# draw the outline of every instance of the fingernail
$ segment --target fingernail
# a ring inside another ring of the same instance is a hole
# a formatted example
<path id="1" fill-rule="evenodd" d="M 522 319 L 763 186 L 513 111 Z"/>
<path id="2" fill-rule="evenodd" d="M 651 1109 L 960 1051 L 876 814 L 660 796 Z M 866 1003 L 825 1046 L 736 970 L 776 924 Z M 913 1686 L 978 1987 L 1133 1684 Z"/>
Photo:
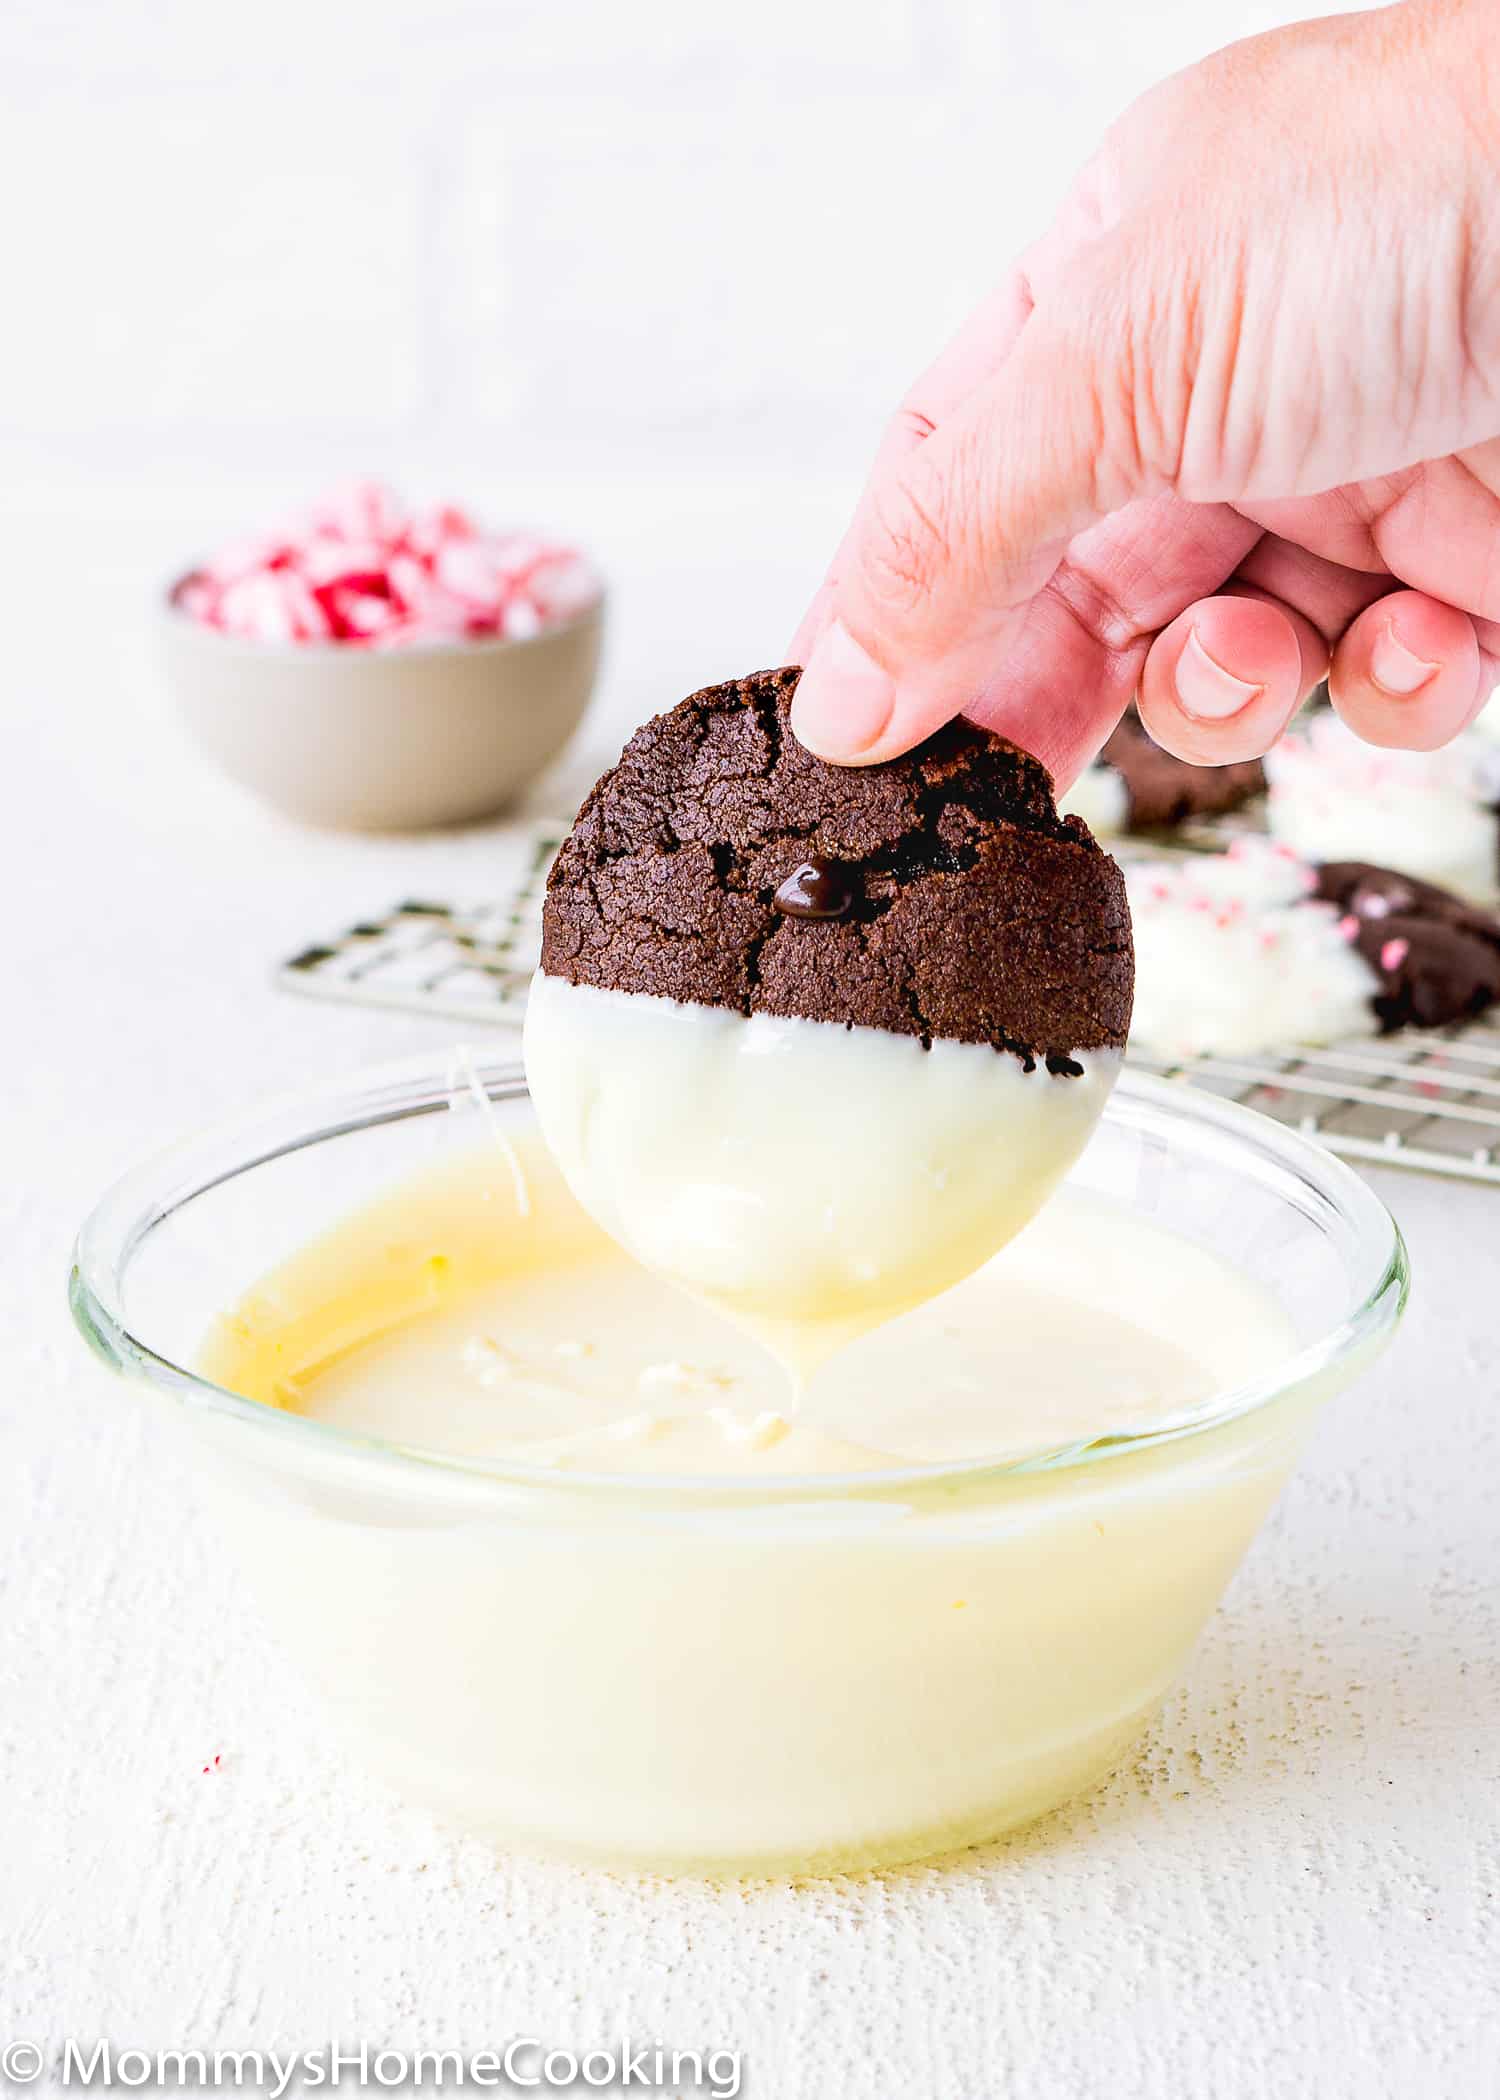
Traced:
<path id="1" fill-rule="evenodd" d="M 1417 692 L 1435 676 L 1440 666 L 1419 657 L 1404 645 L 1395 635 L 1393 622 L 1387 621 L 1378 631 L 1371 653 L 1371 672 L 1375 684 L 1392 696 L 1405 697 Z"/>
<path id="2" fill-rule="evenodd" d="M 1200 641 L 1197 630 L 1192 628 L 1179 658 L 1175 676 L 1178 698 L 1185 712 L 1200 719 L 1220 720 L 1236 714 L 1251 703 L 1264 690 L 1263 686 L 1237 679 L 1211 656 Z"/>
<path id="3" fill-rule="evenodd" d="M 877 664 L 839 621 L 827 627 L 815 646 L 792 700 L 791 725 L 798 739 L 816 755 L 836 763 L 859 759 L 875 745 L 887 729 L 894 709 L 896 691 L 893 679 Z"/>

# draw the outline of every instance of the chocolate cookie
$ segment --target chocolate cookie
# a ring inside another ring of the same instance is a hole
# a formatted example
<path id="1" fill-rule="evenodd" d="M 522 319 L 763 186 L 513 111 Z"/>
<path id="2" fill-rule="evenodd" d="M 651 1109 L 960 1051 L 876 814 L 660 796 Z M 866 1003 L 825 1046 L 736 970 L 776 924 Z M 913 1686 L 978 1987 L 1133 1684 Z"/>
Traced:
<path id="1" fill-rule="evenodd" d="M 1500 919 L 1430 882 L 1364 862 L 1328 862 L 1317 868 L 1315 895 L 1337 906 L 1346 916 L 1348 934 L 1381 983 L 1373 1004 L 1383 1029 L 1389 1032 L 1404 1026 L 1435 1027 L 1471 1018 L 1500 1000 Z"/>
<path id="2" fill-rule="evenodd" d="M 1128 804 L 1127 827 L 1132 832 L 1176 827 L 1191 819 L 1222 815 L 1237 808 L 1266 789 L 1265 772 L 1259 760 L 1200 767 L 1174 756 L 1155 744 L 1133 706 L 1117 725 L 1096 760 L 1116 772 L 1124 782 Z"/>
<path id="3" fill-rule="evenodd" d="M 737 1010 L 871 1027 L 918 1038 L 983 1042 L 1066 1072 L 1073 1051 L 1122 1047 L 1130 1019 L 1134 959 L 1122 877 L 1079 819 L 1058 817 L 1045 768 L 1000 738 L 964 722 L 953 723 L 905 757 L 872 768 L 837 768 L 810 755 L 790 733 L 787 714 L 800 671 L 782 668 L 705 689 L 643 726 L 587 799 L 549 877 L 543 924 L 542 970 L 575 983 Z"/>

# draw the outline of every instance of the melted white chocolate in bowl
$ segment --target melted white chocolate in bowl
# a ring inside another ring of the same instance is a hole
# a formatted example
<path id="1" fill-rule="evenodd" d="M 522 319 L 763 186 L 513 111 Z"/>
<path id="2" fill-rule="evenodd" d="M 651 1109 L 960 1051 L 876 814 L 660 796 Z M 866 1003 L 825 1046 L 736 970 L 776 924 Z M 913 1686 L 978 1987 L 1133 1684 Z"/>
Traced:
<path id="1" fill-rule="evenodd" d="M 319 1421 L 408 1446 L 530 1468 L 530 1485 L 371 1458 L 365 1474 L 336 1452 L 298 1489 L 227 1466 L 222 1507 L 287 1641 L 373 1761 L 407 1790 L 503 1842 L 619 1865 L 706 1872 L 827 1871 L 913 1858 L 989 1836 L 1088 1785 L 1116 1762 L 1153 1711 L 1292 1462 L 1306 1408 L 1278 1402 L 1213 1430 L 1058 1470 L 997 1472 L 982 1463 L 1163 1422 L 1286 1356 L 1288 1336 L 1274 1305 L 1214 1258 L 1093 1196 L 1065 1191 L 1010 1248 L 952 1292 L 850 1347 L 810 1381 L 802 1414 L 786 1420 L 783 1372 L 740 1330 L 638 1270 L 584 1218 L 539 1146 L 521 1136 L 524 1214 L 510 1165 L 491 1148 L 402 1186 L 278 1268 L 216 1324 L 201 1367 L 224 1386 Z"/>
<path id="2" fill-rule="evenodd" d="M 715 1305 L 777 1353 L 799 1383 L 850 1340 L 932 1298 L 978 1268 L 1035 1216 L 1085 1146 L 1121 1066 L 1117 1052 L 1079 1051 L 1066 1074 L 983 1044 L 921 1040 L 875 1029 L 731 1011 L 581 986 L 539 973 L 529 999 L 524 1037 L 529 1086 L 541 1129 L 574 1195 L 606 1233 L 645 1266 Z"/>
<path id="3" fill-rule="evenodd" d="M 780 1368 L 748 1336 L 640 1269 L 580 1217 L 576 1239 L 548 1265 L 434 1292 L 431 1309 L 352 1349 L 343 1311 L 321 1347 L 316 1326 L 299 1325 L 300 1367 L 276 1379 L 280 1404 L 339 1427 L 442 1453 L 605 1473 L 820 1474 L 1021 1455 L 1144 1426 L 1192 1407 L 1223 1382 L 1273 1362 L 1277 1330 L 1258 1294 L 1148 1227 L 1123 1257 L 1117 1219 L 1103 1206 L 1064 1193 L 1015 1247 L 934 1303 L 844 1350 L 817 1374 L 793 1417 Z M 1145 1266 L 1191 1292 L 1191 1310 L 1171 1336 L 1125 1314 L 1119 1301 Z M 251 1347 L 231 1383 L 264 1382 Z M 483 1266 L 479 1249 L 446 1257 L 464 1275 Z M 1076 1273 L 1074 1290 L 1059 1289 L 1060 1269 Z"/>

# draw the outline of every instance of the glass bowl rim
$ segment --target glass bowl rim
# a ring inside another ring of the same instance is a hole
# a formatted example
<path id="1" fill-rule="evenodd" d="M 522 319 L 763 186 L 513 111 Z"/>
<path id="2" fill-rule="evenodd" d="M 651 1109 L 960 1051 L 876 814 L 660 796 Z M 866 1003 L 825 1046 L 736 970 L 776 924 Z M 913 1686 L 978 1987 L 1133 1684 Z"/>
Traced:
<path id="1" fill-rule="evenodd" d="M 1116 1430 L 1013 1456 L 912 1463 L 857 1472 L 744 1476 L 591 1472 L 442 1452 L 281 1411 L 227 1390 L 159 1352 L 130 1330 L 120 1290 L 130 1262 L 153 1231 L 212 1188 L 311 1146 L 451 1107 L 478 1083 L 492 1100 L 525 1098 L 525 1073 L 516 1054 L 488 1057 L 450 1049 L 359 1068 L 340 1080 L 265 1098 L 154 1153 L 111 1185 L 84 1222 L 75 1243 L 67 1293 L 79 1333 L 112 1369 L 136 1374 L 212 1413 L 290 1438 L 310 1455 L 395 1466 L 414 1488 L 439 1480 L 560 1499 L 586 1495 L 660 1506 L 711 1502 L 737 1505 L 877 1499 L 892 1492 L 982 1484 L 1063 1472 L 1209 1433 L 1271 1404 L 1390 1335 L 1405 1308 L 1411 1278 L 1404 1240 L 1385 1204 L 1347 1164 L 1300 1132 L 1183 1083 L 1123 1070 L 1104 1110 L 1104 1120 L 1198 1128 L 1295 1176 L 1331 1210 L 1367 1260 L 1374 1279 L 1362 1299 L 1269 1372 L 1226 1388 L 1141 1430 Z M 205 1162 L 230 1145 L 238 1155 L 204 1173 Z"/>

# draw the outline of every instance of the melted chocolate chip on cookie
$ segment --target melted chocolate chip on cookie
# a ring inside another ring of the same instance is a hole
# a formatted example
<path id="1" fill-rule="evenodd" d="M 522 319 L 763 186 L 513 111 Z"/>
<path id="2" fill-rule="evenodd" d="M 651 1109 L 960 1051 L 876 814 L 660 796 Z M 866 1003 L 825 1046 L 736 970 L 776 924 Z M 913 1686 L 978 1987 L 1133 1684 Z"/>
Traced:
<path id="1" fill-rule="evenodd" d="M 833 863 L 814 858 L 803 862 L 774 890 L 772 901 L 778 911 L 790 918 L 829 919 L 842 917 L 854 903 L 855 887 L 849 872 Z"/>

